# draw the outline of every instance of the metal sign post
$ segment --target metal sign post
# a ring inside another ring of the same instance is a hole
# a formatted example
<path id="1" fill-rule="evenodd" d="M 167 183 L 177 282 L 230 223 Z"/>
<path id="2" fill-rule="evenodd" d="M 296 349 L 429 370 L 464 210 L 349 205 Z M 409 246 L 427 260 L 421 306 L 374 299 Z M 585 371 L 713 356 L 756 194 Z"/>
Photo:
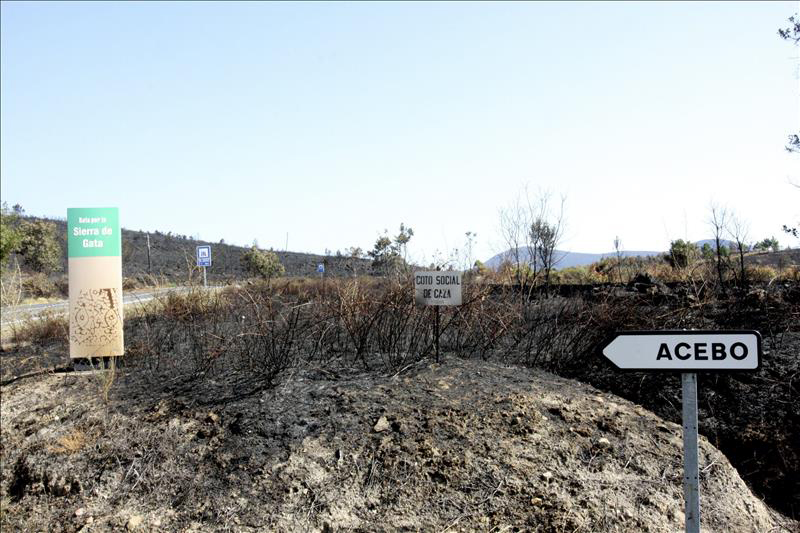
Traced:
<path id="1" fill-rule="evenodd" d="M 684 471 L 683 485 L 684 495 L 685 529 L 687 533 L 700 533 L 700 495 L 698 449 L 697 371 L 757 371 L 761 363 L 761 336 L 757 331 L 747 330 L 743 331 L 648 331 L 618 332 L 601 347 L 601 353 L 620 370 L 680 371 L 682 382 L 682 408 Z"/>
<path id="2" fill-rule="evenodd" d="M 698 446 L 697 381 L 697 374 L 693 372 L 686 372 L 682 375 L 682 406 L 684 462 L 684 477 L 683 481 L 685 514 L 685 529 L 687 533 L 700 533 L 700 512 Z"/>
<path id="3" fill-rule="evenodd" d="M 322 281 L 322 293 L 323 299 L 326 295 L 325 278 L 325 262 L 317 264 L 317 271 L 319 274 Z"/>
<path id="4" fill-rule="evenodd" d="M 436 362 L 438 363 L 440 362 L 439 347 L 439 329 L 440 315 L 439 306 L 434 306 L 434 327 L 435 349 L 435 354 Z"/>

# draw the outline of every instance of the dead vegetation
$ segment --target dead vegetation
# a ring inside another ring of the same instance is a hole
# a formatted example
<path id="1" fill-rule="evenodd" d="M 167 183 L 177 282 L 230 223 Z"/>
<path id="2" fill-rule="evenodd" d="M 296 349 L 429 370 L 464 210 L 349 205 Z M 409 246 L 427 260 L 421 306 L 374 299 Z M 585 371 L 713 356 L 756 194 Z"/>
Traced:
<path id="1" fill-rule="evenodd" d="M 199 483 L 179 457 L 189 452 L 192 439 L 216 439 L 221 447 L 201 453 L 206 460 L 223 464 L 205 475 L 226 477 L 231 461 L 248 462 L 227 441 L 250 430 L 267 434 L 277 448 L 288 428 L 268 422 L 260 431 L 244 422 L 267 401 L 274 402 L 300 376 L 315 375 L 333 385 L 356 371 L 366 376 L 402 376 L 431 359 L 433 346 L 431 310 L 414 306 L 409 279 L 353 278 L 334 280 L 291 279 L 208 292 L 197 289 L 184 295 L 168 294 L 126 315 L 125 330 L 127 353 L 115 384 L 97 379 L 93 384 L 103 422 L 53 436 L 44 446 L 57 456 L 73 456 L 58 450 L 106 448 L 127 469 L 120 475 L 139 490 L 153 491 L 162 485 L 193 486 Z M 700 382 L 701 432 L 726 454 L 757 493 L 789 516 L 797 516 L 800 472 L 796 374 L 800 349 L 800 301 L 797 284 L 774 283 L 721 298 L 709 283 L 662 284 L 645 276 L 636 278 L 626 287 L 588 287 L 560 296 L 553 290 L 521 299 L 511 286 L 472 281 L 465 287 L 464 306 L 442 312 L 441 351 L 468 359 L 539 368 L 587 382 L 649 408 L 668 420 L 680 420 L 679 380 L 644 374 L 619 374 L 603 363 L 594 349 L 610 332 L 627 329 L 758 328 L 765 337 L 764 367 L 754 375 L 703 375 Z M 424 491 L 414 476 L 422 475 L 431 486 L 469 492 L 490 503 L 497 485 L 494 481 L 474 479 L 452 486 L 445 471 L 424 473 L 409 469 L 407 453 L 421 454 L 424 450 L 399 448 L 391 470 L 372 456 L 383 457 L 379 449 L 352 462 L 359 480 L 387 498 L 385 478 L 415 480 L 415 492 Z M 30 361 L 64 363 L 66 334 L 31 332 L 25 338 L 31 345 L 3 356 L 3 378 L 24 373 Z M 221 503 L 202 491 L 214 491 L 204 480 L 201 487 L 170 496 L 174 515 L 186 519 L 184 502 L 210 499 L 193 520 L 223 528 L 246 515 L 235 499 Z M 420 528 L 489 529 L 494 526 L 473 521 L 489 512 L 471 498 L 459 504 L 457 515 L 441 510 L 442 521 L 425 522 L 421 508 L 418 513 Z M 350 527 L 325 515 L 309 497 L 323 498 L 324 490 L 300 484 L 294 524 L 324 529 L 324 522 Z M 12 467 L 4 445 L 4 491 L 12 496 L 38 493 L 20 489 L 15 479 L 33 478 L 26 488 L 44 481 L 29 461 Z M 568 519 L 561 508 L 561 525 L 551 523 L 541 531 L 577 530 L 599 531 L 623 522 L 615 513 L 600 523 L 597 517 Z M 596 443 L 580 452 L 581 462 L 593 468 L 604 459 Z M 139 426 L 133 415 L 159 419 L 184 412 L 173 425 Z M 219 412 L 248 404 L 238 419 L 232 410 L 226 426 L 214 429 Z M 294 399 L 324 410 L 333 409 L 326 395 Z M 57 472 L 48 475 L 61 494 L 73 483 Z M 510 434 L 528 433 L 526 414 L 521 411 Z M 100 436 L 81 447 L 77 434 L 94 435 L 101 426 Z M 391 429 L 405 423 L 387 413 L 384 423 Z M 374 514 L 361 514 L 351 527 L 363 527 Z M 123 443 L 107 432 L 134 431 Z M 140 441 L 151 433 L 170 442 Z M 491 521 L 521 524 L 521 516 Z M 467 417 L 472 405 L 462 405 L 458 417 Z M 179 472 L 167 473 L 159 469 L 174 463 Z M 133 405 L 137 414 L 123 415 L 121 408 Z M 374 513 L 383 512 L 380 498 L 372 504 Z M 535 494 L 529 498 L 547 502 L 548 494 Z M 465 444 L 466 433 L 449 437 Z M 305 424 L 319 431 L 323 420 Z M 497 406 L 501 412 L 512 412 L 511 406 Z M 115 427 L 124 419 L 131 428 Z M 489 468 L 473 463 L 462 468 Z M 23 473 L 8 477 L 9 468 Z M 370 428 L 381 420 L 377 412 Z"/>

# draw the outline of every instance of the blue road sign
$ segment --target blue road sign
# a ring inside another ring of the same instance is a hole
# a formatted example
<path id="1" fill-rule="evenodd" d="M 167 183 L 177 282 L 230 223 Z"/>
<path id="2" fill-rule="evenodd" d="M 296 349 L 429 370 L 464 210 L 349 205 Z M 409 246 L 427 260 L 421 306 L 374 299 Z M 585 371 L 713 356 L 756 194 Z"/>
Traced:
<path id="1" fill-rule="evenodd" d="M 211 246 L 209 245 L 196 246 L 196 254 L 197 266 L 202 267 L 211 267 Z"/>
<path id="2" fill-rule="evenodd" d="M 317 267 L 317 272 L 320 273 L 324 273 L 325 271 L 325 267 L 324 263 L 320 263 Z"/>

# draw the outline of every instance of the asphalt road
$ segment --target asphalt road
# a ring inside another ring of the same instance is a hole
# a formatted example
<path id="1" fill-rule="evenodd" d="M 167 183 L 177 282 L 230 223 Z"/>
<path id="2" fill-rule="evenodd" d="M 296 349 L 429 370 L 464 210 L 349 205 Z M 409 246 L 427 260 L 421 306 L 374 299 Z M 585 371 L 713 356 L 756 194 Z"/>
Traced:
<path id="1" fill-rule="evenodd" d="M 30 320 L 35 320 L 43 316 L 58 316 L 68 314 L 69 304 L 69 300 L 62 300 L 57 302 L 34 304 L 30 304 L 15 306 L 4 306 L 2 309 L 0 324 L 3 329 Z M 170 292 L 175 292 L 179 293 L 189 291 L 190 287 L 175 287 L 171 288 L 157 289 L 143 291 L 123 293 L 123 305 L 127 306 L 132 304 L 143 303 L 153 299 L 157 296 L 166 294 Z"/>

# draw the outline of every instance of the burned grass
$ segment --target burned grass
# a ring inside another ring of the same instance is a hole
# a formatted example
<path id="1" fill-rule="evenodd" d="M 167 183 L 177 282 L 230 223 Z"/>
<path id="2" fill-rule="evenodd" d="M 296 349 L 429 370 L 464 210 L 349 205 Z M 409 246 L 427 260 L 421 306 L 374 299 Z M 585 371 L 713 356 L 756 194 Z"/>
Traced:
<path id="1" fill-rule="evenodd" d="M 756 375 L 702 375 L 700 382 L 701 433 L 726 454 L 758 495 L 790 516 L 797 516 L 800 472 L 796 377 L 800 344 L 800 317 L 795 284 L 775 284 L 718 298 L 708 287 L 689 284 L 666 286 L 646 280 L 623 287 L 590 288 L 564 296 L 540 294 L 529 300 L 508 287 L 477 284 L 465 287 L 464 306 L 442 312 L 441 349 L 451 356 L 442 367 L 429 367 L 433 352 L 431 310 L 414 306 L 410 282 L 361 278 L 323 282 L 291 280 L 161 298 L 125 320 L 127 354 L 117 380 L 104 396 L 104 383 L 94 385 L 99 403 L 90 410 L 108 427 L 128 435 L 121 444 L 106 430 L 75 454 L 55 452 L 74 429 L 65 424 L 40 447 L 63 461 L 108 447 L 92 461 L 108 462 L 109 453 L 125 467 L 121 478 L 138 484 L 126 498 L 94 515 L 126 524 L 127 516 L 167 517 L 163 523 L 187 528 L 289 528 L 368 527 L 377 520 L 403 521 L 390 511 L 392 498 L 409 497 L 386 479 L 406 479 L 421 501 L 441 501 L 436 511 L 415 503 L 410 529 L 488 529 L 505 523 L 540 531 L 580 530 L 599 531 L 621 526 L 663 528 L 680 516 L 674 514 L 659 526 L 627 521 L 624 505 L 618 513 L 590 502 L 576 504 L 590 484 L 574 481 L 569 505 L 565 496 L 549 507 L 553 494 L 520 492 L 522 500 L 510 499 L 496 477 L 482 479 L 479 473 L 496 467 L 477 461 L 461 464 L 453 451 L 446 460 L 463 470 L 457 479 L 448 477 L 447 468 L 420 471 L 411 458 L 434 451 L 404 450 L 402 429 L 430 410 L 451 426 L 459 419 L 480 427 L 482 417 L 496 416 L 479 407 L 487 398 L 468 400 L 470 387 L 488 387 L 478 377 L 465 378 L 466 367 L 495 383 L 491 372 L 527 372 L 523 367 L 542 369 L 586 382 L 637 403 L 670 421 L 680 421 L 680 380 L 638 373 L 620 375 L 598 357 L 595 348 L 612 331 L 636 329 L 759 329 L 765 337 L 764 365 Z M 336 413 L 336 383 L 358 388 L 365 398 L 344 400 L 370 415 L 368 436 L 394 436 L 389 460 L 380 445 L 364 448 L 348 465 L 359 473 L 337 473 L 349 453 L 328 441 L 355 430 L 354 421 L 331 425 L 325 418 Z M 4 481 L 4 493 L 45 499 L 74 485 L 60 469 L 46 474 L 34 463 L 4 457 L 4 466 L 22 472 Z M 588 469 L 606 463 L 601 437 L 613 443 L 614 416 L 592 420 L 597 430 L 573 424 L 579 418 L 561 405 L 545 412 L 574 428 L 558 438 L 594 438 L 578 453 Z M 433 387 L 439 395 L 466 395 L 448 416 L 429 403 L 398 418 L 388 408 L 402 410 L 423 398 L 418 390 L 397 405 L 393 390 L 399 379 L 405 385 Z M 67 345 L 52 341 L 3 353 L 4 368 L 38 350 L 63 363 Z M 471 433 L 444 432 L 430 442 L 436 449 L 456 443 L 476 456 L 487 453 Z M 489 424 L 485 439 L 494 431 L 503 440 L 530 434 L 531 417 L 524 410 L 509 419 L 508 434 Z M 335 503 L 357 497 L 335 491 L 346 483 L 375 488 L 377 495 L 356 510 Z M 262 455 L 246 482 L 231 482 L 232 465 L 251 465 L 251 443 Z M 265 501 L 240 488 L 251 482 L 272 484 Z M 541 473 L 556 476 L 551 458 L 535 464 L 545 472 L 525 473 L 542 484 Z M 274 516 L 252 515 L 256 502 L 284 509 Z M 662 493 L 643 496 L 637 505 L 673 501 Z M 751 516 L 751 502 L 718 522 Z M 511 512 L 485 507 L 501 493 Z M 279 462 L 288 463 L 296 472 L 280 482 Z M 171 488 L 155 502 L 136 490 L 158 495 L 159 482 Z M 101 425 L 77 429 L 89 437 Z M 298 419 L 286 426 L 281 409 Z M 27 429 L 6 441 L 10 450 Z M 498 417 L 514 406 L 497 404 Z M 413 429 L 419 437 L 437 425 Z M 455 381 L 442 373 L 459 367 Z M 530 505 L 545 505 L 537 519 Z M 311 486 L 302 478 L 328 480 Z M 422 383 L 402 381 L 414 373 Z M 324 448 L 324 462 L 314 456 Z M 25 387 L 24 379 L 9 387 Z M 460 511 L 452 515 L 448 501 Z M 41 486 L 57 489 L 18 489 Z M 224 501 L 212 495 L 229 494 Z"/>

